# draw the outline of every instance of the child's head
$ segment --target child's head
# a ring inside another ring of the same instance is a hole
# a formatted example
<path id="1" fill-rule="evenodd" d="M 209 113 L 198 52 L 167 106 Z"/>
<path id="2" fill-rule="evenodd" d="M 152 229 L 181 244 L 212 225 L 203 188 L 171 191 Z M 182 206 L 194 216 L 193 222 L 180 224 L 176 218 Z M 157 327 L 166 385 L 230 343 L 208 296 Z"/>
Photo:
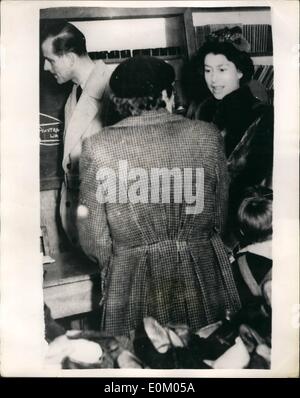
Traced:
<path id="1" fill-rule="evenodd" d="M 272 235 L 272 190 L 264 191 L 261 187 L 257 188 L 253 188 L 249 189 L 249 194 L 244 198 L 239 207 L 237 216 L 239 229 L 243 239 L 242 239 L 245 244 L 249 244 L 257 242 L 262 242 L 270 239 Z"/>
<path id="2" fill-rule="evenodd" d="M 271 200 L 272 202 L 273 198 L 273 190 L 270 188 L 260 185 L 255 185 L 246 188 L 243 193 L 243 197 L 244 199 L 250 197 L 263 197 Z"/>

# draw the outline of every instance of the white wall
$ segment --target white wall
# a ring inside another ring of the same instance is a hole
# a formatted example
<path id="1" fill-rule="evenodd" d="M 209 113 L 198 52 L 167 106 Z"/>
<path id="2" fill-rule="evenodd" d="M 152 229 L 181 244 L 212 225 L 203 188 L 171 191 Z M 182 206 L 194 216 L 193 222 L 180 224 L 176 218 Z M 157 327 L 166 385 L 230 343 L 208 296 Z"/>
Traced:
<path id="1" fill-rule="evenodd" d="M 168 18 L 155 18 L 133 19 L 106 20 L 71 22 L 82 31 L 86 38 L 88 51 L 118 50 L 162 47 L 181 46 L 185 43 L 183 24 L 179 17 L 172 17 Z"/>

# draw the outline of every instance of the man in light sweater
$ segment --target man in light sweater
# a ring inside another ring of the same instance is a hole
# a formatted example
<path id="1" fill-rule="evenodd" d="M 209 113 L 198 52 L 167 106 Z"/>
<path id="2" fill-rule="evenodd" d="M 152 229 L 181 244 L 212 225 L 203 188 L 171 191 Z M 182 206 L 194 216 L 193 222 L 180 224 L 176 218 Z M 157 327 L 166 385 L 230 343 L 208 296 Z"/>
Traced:
<path id="1" fill-rule="evenodd" d="M 102 60 L 94 61 L 89 57 L 86 48 L 86 41 L 84 35 L 73 25 L 65 21 L 50 23 L 42 34 L 42 51 L 44 58 L 44 70 L 50 72 L 59 84 L 63 84 L 69 81 L 75 83 L 65 105 L 64 149 L 62 166 L 64 171 L 64 179 L 61 189 L 60 214 L 63 227 L 72 245 L 78 246 L 78 236 L 76 224 L 76 214 L 78 202 L 79 180 L 78 166 L 82 143 L 83 139 L 100 131 L 105 122 L 108 99 L 107 91 L 109 75 L 109 71 Z"/>

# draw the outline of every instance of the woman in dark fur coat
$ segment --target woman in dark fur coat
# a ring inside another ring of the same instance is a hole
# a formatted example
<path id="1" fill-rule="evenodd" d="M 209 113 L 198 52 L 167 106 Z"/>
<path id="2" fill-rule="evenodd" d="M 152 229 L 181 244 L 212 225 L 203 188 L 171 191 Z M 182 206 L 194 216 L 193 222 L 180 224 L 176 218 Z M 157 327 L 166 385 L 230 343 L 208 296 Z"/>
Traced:
<path id="1" fill-rule="evenodd" d="M 235 178 L 238 173 L 236 168 L 241 169 L 241 164 L 237 164 L 237 160 L 243 158 L 247 161 L 247 168 L 252 167 L 253 173 L 247 173 L 247 178 L 252 179 L 246 186 L 258 184 L 264 181 L 269 184 L 272 172 L 273 146 L 273 108 L 261 99 L 251 80 L 254 70 L 253 62 L 247 51 L 249 50 L 249 44 L 242 36 L 238 28 L 226 29 L 213 33 L 199 50 L 195 60 L 197 71 L 204 79 L 210 94 L 202 103 L 191 103 L 186 116 L 192 119 L 203 120 L 214 123 L 221 131 L 224 136 L 226 153 L 230 168 Z M 249 156 L 252 161 L 250 165 Z"/>
<path id="2" fill-rule="evenodd" d="M 199 103 L 192 102 L 187 113 L 188 118 L 211 122 L 217 126 L 224 138 L 228 169 L 231 178 L 230 195 L 230 214 L 236 214 L 242 193 L 247 187 L 255 185 L 263 185 L 270 186 L 272 179 L 273 157 L 273 107 L 260 99 L 251 80 L 254 70 L 253 62 L 248 53 L 250 45 L 242 36 L 240 28 L 236 27 L 231 29 L 226 28 L 220 31 L 212 33 L 208 40 L 199 50 L 194 61 L 197 71 L 205 82 L 209 93 L 207 98 Z"/>

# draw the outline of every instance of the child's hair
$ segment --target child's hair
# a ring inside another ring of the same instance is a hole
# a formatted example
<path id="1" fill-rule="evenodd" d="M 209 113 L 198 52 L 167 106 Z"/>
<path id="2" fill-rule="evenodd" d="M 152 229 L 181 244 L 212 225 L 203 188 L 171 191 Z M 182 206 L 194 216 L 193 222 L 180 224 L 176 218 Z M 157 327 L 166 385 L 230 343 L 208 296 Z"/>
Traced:
<path id="1" fill-rule="evenodd" d="M 239 207 L 237 216 L 239 229 L 243 237 L 244 244 L 247 244 L 264 241 L 270 238 L 272 234 L 272 190 L 268 190 L 268 192 L 264 192 L 259 188 L 253 187 L 242 201 Z"/>
<path id="2" fill-rule="evenodd" d="M 244 199 L 250 197 L 264 197 L 271 200 L 272 202 L 273 198 L 273 190 L 267 187 L 260 185 L 255 185 L 253 186 L 247 187 L 243 192 L 243 197 Z"/>

